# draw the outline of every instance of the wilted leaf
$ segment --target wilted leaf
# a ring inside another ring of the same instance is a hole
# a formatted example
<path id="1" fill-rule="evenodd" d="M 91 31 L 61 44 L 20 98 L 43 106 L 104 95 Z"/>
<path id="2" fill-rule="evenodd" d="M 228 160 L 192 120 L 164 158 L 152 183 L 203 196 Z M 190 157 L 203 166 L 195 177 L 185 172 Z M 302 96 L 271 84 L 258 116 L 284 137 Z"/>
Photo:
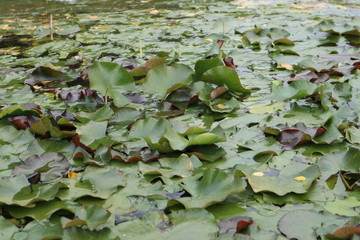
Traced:
<path id="1" fill-rule="evenodd" d="M 58 153 L 54 153 L 48 152 L 50 153 L 45 153 L 39 156 L 37 155 L 32 156 L 26 159 L 23 164 L 18 165 L 13 169 L 12 174 L 15 175 L 23 175 L 30 176 L 34 174 L 39 174 L 41 181 L 45 182 L 59 178 L 63 176 L 67 171 L 70 165 L 68 161 L 64 155 Z"/>
<path id="2" fill-rule="evenodd" d="M 330 234 L 326 234 L 326 238 L 327 237 L 331 239 L 349 239 L 353 236 L 356 235 L 360 236 L 360 227 L 349 226 L 345 226 L 336 230 L 334 233 Z"/>
<path id="3" fill-rule="evenodd" d="M 223 235 L 226 234 L 232 237 L 237 233 L 241 232 L 242 230 L 253 223 L 252 219 L 247 217 L 241 217 L 243 216 L 239 217 L 235 217 L 228 220 L 224 220 L 219 222 L 220 230 L 219 235 Z"/>
<path id="4" fill-rule="evenodd" d="M 69 78 L 64 74 L 65 73 L 50 68 L 41 66 L 34 70 L 30 76 L 30 78 L 26 79 L 24 83 L 30 86 L 39 85 L 47 87 L 55 87 L 64 86 L 65 81 Z"/>

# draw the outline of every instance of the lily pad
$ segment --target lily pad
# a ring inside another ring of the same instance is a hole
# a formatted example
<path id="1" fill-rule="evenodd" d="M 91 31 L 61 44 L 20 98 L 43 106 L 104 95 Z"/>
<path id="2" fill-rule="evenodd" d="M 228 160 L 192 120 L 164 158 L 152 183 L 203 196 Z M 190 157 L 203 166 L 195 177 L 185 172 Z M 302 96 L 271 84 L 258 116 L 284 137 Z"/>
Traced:
<path id="1" fill-rule="evenodd" d="M 113 98 L 116 98 L 116 93 L 111 92 L 110 90 L 115 89 L 120 89 L 124 91 L 127 90 L 135 90 L 135 85 L 134 80 L 132 76 L 126 69 L 119 65 L 115 63 L 103 62 L 97 62 L 92 65 L 89 72 L 90 88 L 99 92 L 104 96 L 109 96 Z"/>
<path id="2" fill-rule="evenodd" d="M 176 64 L 169 66 L 158 66 L 152 69 L 148 72 L 145 80 L 142 85 L 145 92 L 152 93 L 160 93 L 164 94 L 169 93 L 177 89 L 188 85 L 191 83 L 192 79 L 193 70 L 189 67 L 183 64 Z"/>
<path id="3" fill-rule="evenodd" d="M 240 80 L 237 73 L 234 69 L 224 66 L 217 66 L 208 70 L 202 75 L 201 80 L 206 82 L 215 84 L 221 86 L 226 86 L 229 90 L 244 94 L 249 94 L 250 90 L 244 88 L 240 81 Z"/>
<path id="4" fill-rule="evenodd" d="M 13 175 L 23 175 L 30 176 L 34 174 L 39 174 L 41 181 L 45 182 L 59 178 L 63 176 L 67 171 L 70 166 L 69 162 L 64 155 L 56 153 L 45 153 L 39 156 L 37 155 L 32 156 L 26 159 L 23 164 L 16 166 L 12 172 Z"/>
<path id="5" fill-rule="evenodd" d="M 298 193 L 306 193 L 312 184 L 314 180 L 320 176 L 319 169 L 315 166 L 305 167 L 298 163 L 297 164 L 293 164 L 289 165 L 281 170 L 278 175 L 272 176 L 273 175 L 267 176 L 265 172 L 261 171 L 253 172 L 252 173 L 244 171 L 244 173 L 248 178 L 249 183 L 252 188 L 255 192 L 272 192 L 280 196 L 284 195 L 291 192 Z M 301 179 L 298 177 L 302 177 Z"/>
<path id="6" fill-rule="evenodd" d="M 183 180 L 183 187 L 192 197 L 187 197 L 181 198 L 177 200 L 181 203 L 187 208 L 203 208 L 224 200 L 227 197 L 245 190 L 245 183 L 244 179 L 238 176 L 230 175 L 221 170 L 215 169 L 209 169 L 204 172 L 202 179 L 198 182 L 196 178 L 187 178 Z"/>

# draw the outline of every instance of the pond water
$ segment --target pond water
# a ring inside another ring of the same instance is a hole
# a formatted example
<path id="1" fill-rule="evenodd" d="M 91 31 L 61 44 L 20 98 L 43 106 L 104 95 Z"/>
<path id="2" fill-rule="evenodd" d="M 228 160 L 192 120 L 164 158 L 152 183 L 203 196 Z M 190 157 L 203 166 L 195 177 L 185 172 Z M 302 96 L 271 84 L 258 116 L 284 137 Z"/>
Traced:
<path id="1" fill-rule="evenodd" d="M 150 8 L 163 9 L 171 9 L 188 8 L 200 3 L 209 2 L 217 2 L 213 0 L 200 0 L 202 1 L 186 0 L 179 1 L 173 0 L 149 0 L 145 1 L 137 0 L 14 0 L 1 0 L 0 17 L 5 17 L 31 15 L 37 15 L 43 13 L 82 13 L 105 12 L 110 12 L 127 10 L 132 9 L 146 9 Z"/>

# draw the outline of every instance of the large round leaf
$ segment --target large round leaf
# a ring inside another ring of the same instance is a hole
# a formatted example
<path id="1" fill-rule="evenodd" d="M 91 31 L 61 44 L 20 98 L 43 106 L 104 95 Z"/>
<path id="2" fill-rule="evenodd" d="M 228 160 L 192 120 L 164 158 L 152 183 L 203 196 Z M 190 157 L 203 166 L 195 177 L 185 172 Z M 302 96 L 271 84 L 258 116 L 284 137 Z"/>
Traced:
<path id="1" fill-rule="evenodd" d="M 111 96 L 111 91 L 108 91 L 114 88 L 118 88 L 126 90 L 135 90 L 135 85 L 134 80 L 132 76 L 126 69 L 119 65 L 115 63 L 105 62 L 97 62 L 92 65 L 89 72 L 90 88 L 99 92 L 103 95 L 107 95 L 113 98 L 116 96 Z"/>
<path id="2" fill-rule="evenodd" d="M 306 193 L 315 180 L 320 174 L 317 166 L 315 165 L 307 167 L 305 164 L 297 163 L 296 162 L 287 166 L 280 171 L 278 175 L 270 174 L 267 171 L 263 172 L 254 172 L 250 174 L 244 171 L 244 173 L 247 177 L 248 181 L 254 192 L 273 192 L 279 196 L 283 196 L 288 193 L 292 192 L 300 194 Z"/>
<path id="3" fill-rule="evenodd" d="M 145 80 L 143 84 L 144 91 L 150 93 L 169 93 L 168 89 L 172 88 L 171 90 L 173 91 L 181 87 L 188 85 L 192 80 L 192 76 L 193 70 L 189 67 L 183 64 L 175 64 L 171 66 L 159 66 L 154 68 L 149 71 Z"/>
<path id="4" fill-rule="evenodd" d="M 215 84 L 221 86 L 226 85 L 229 89 L 229 90 L 242 93 L 246 93 L 247 94 L 251 92 L 249 90 L 244 88 L 241 83 L 237 73 L 234 69 L 224 66 L 218 66 L 212 68 L 208 70 L 202 75 L 201 80 L 207 82 Z"/>
<path id="5" fill-rule="evenodd" d="M 295 210 L 285 214 L 278 223 L 278 227 L 281 232 L 289 239 L 296 239 L 300 240 L 315 239 L 317 238 L 316 229 L 322 225 L 323 220 L 323 216 L 315 211 L 311 210 Z"/>
<path id="6" fill-rule="evenodd" d="M 203 176 L 200 181 L 196 178 L 192 177 L 186 178 L 183 181 L 183 187 L 192 197 L 184 197 L 177 200 L 179 202 L 183 204 L 187 208 L 205 208 L 211 205 L 222 201 L 227 198 L 227 197 L 245 190 L 246 184 L 244 180 L 241 176 L 229 174 L 221 170 L 217 169 L 207 169 L 203 174 Z"/>

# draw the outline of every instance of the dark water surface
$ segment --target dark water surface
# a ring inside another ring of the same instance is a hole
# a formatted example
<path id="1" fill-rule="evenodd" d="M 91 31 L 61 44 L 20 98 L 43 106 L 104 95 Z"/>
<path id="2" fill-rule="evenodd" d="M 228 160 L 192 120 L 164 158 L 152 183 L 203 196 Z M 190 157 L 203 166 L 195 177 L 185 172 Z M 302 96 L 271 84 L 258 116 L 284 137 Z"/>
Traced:
<path id="1" fill-rule="evenodd" d="M 37 15 L 43 13 L 83 13 L 106 12 L 122 11 L 132 9 L 146 9 L 151 8 L 164 9 L 162 8 L 171 9 L 188 8 L 204 2 L 218 2 L 214 0 L 202 0 L 198 1 L 190 0 L 184 0 L 180 1 L 174 0 L 149 0 L 145 1 L 137 0 L 51 0 L 0 0 L 0 17 L 10 17 L 32 15 Z"/>

